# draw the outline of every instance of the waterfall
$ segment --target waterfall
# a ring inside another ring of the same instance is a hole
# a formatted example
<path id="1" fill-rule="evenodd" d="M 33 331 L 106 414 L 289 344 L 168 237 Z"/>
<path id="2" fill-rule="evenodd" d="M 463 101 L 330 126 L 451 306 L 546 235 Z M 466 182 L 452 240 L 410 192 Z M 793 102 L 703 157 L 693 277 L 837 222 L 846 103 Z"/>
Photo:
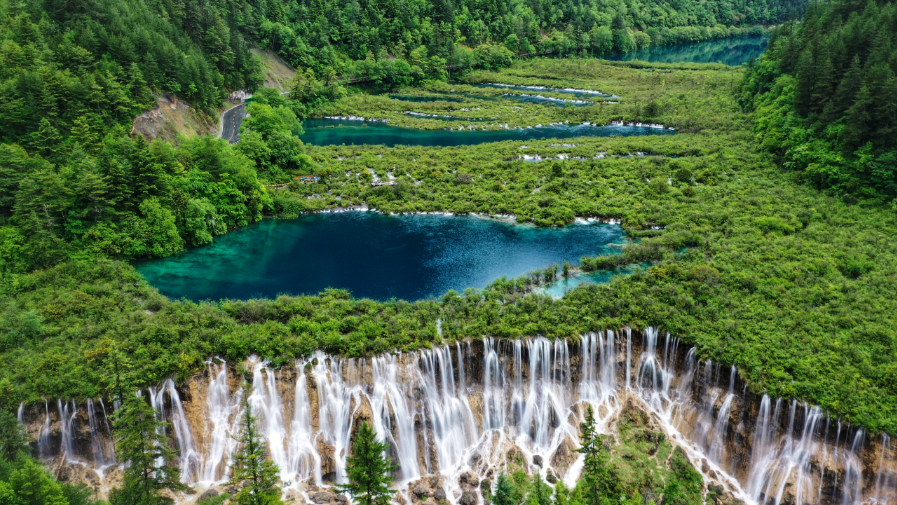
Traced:
<path id="1" fill-rule="evenodd" d="M 849 505 L 857 502 L 861 499 L 862 481 L 862 466 L 859 454 L 864 442 L 864 430 L 858 429 L 855 435 L 849 452 L 844 454 L 844 481 L 842 485 L 842 505 Z"/>
<path id="2" fill-rule="evenodd" d="M 194 438 L 190 426 L 187 421 L 179 394 L 172 379 L 168 378 L 160 389 L 160 396 L 163 390 L 168 392 L 172 408 L 172 413 L 170 417 L 170 423 L 178 451 L 181 474 L 181 480 L 185 482 L 192 482 L 196 481 L 202 466 L 201 456 L 194 447 Z"/>
<path id="3" fill-rule="evenodd" d="M 230 434 L 238 432 L 240 418 L 239 414 L 243 393 L 242 387 L 232 396 L 230 392 L 228 381 L 228 368 L 225 362 L 216 363 L 211 361 L 206 363 L 209 382 L 205 403 L 204 436 L 206 443 L 206 456 L 202 461 L 202 465 L 199 471 L 199 481 L 209 485 L 227 480 L 230 463 L 230 455 L 236 447 L 236 442 Z"/>
<path id="4" fill-rule="evenodd" d="M 306 366 L 297 365 L 298 377 L 296 383 L 293 418 L 291 424 L 290 446 L 291 451 L 289 473 L 296 482 L 306 480 L 313 477 L 315 485 L 322 485 L 321 457 L 312 442 L 313 438 L 311 405 L 307 390 L 307 379 L 305 371 Z"/>
<path id="5" fill-rule="evenodd" d="M 48 402 L 45 398 L 45 412 L 44 421 L 40 429 L 38 436 L 38 451 L 41 458 L 46 459 L 52 457 L 50 450 L 50 435 L 51 423 L 48 405 Z"/>
<path id="6" fill-rule="evenodd" d="M 709 446 L 709 452 L 708 457 L 717 464 L 722 464 L 723 453 L 727 427 L 729 424 L 729 415 L 731 408 L 732 402 L 735 397 L 734 388 L 736 373 L 736 366 L 731 366 L 730 375 L 727 393 L 719 409 L 712 431 L 712 440 Z"/>
<path id="7" fill-rule="evenodd" d="M 88 422 L 90 431 L 91 450 L 93 455 L 94 465 L 97 468 L 102 468 L 110 464 L 106 457 L 103 443 L 104 435 L 112 435 L 109 433 L 104 434 L 98 422 L 93 400 L 88 398 L 87 405 Z"/>
<path id="8" fill-rule="evenodd" d="M 631 373 L 631 330 L 627 326 L 626 331 L 626 373 L 625 377 L 626 385 L 626 390 L 630 389 Z"/>
<path id="9" fill-rule="evenodd" d="M 380 441 L 388 441 L 395 453 L 402 482 L 410 482 L 417 479 L 421 476 L 417 458 L 418 451 L 414 427 L 414 417 L 407 403 L 409 391 L 403 390 L 397 377 L 398 369 L 395 356 L 387 355 L 371 359 L 373 374 L 373 389 L 370 399 L 373 416 L 373 425 Z M 410 385 L 408 378 L 404 377 L 403 384 Z"/>
<path id="10" fill-rule="evenodd" d="M 24 411 L 25 403 L 21 402 L 17 410 L 17 420 L 20 425 L 24 425 Z"/>
<path id="11" fill-rule="evenodd" d="M 176 449 L 183 482 L 201 488 L 226 483 L 241 424 L 241 401 L 246 396 L 286 492 L 304 494 L 345 480 L 352 435 L 363 421 L 371 424 L 379 440 L 389 444 L 388 456 L 396 463 L 395 484 L 405 499 L 419 480 L 438 474 L 448 502 L 456 505 L 471 488 L 468 471 L 481 480 L 506 469 L 511 454 L 523 468 L 574 485 L 582 469 L 582 457 L 575 452 L 587 405 L 593 408 L 599 433 L 610 433 L 628 405 L 648 413 L 671 442 L 679 446 L 709 482 L 749 505 L 890 503 L 897 494 L 897 477 L 890 437 L 867 444 L 866 433 L 825 415 L 819 407 L 765 395 L 754 397 L 738 384 L 738 370 L 715 362 L 701 358 L 697 350 L 680 346 L 680 340 L 650 327 L 641 334 L 629 330 L 584 333 L 578 340 L 520 339 L 455 342 L 409 353 L 393 353 L 362 359 L 346 359 L 319 353 L 278 369 L 254 356 L 244 361 L 251 383 L 238 387 L 231 376 L 235 365 L 216 359 L 206 363 L 204 377 L 191 379 L 190 395 L 182 398 L 171 378 L 145 391 L 159 418 L 171 426 L 162 432 Z M 69 463 L 90 464 L 98 470 L 113 463 L 106 409 L 100 398 L 77 405 L 71 400 L 57 400 L 58 425 L 45 402 L 41 413 L 20 405 L 17 418 L 25 425 L 32 414 L 41 458 L 63 455 Z M 91 444 L 75 443 L 87 427 Z M 86 417 L 77 417 L 78 408 L 86 410 Z"/>
<path id="12" fill-rule="evenodd" d="M 252 387 L 252 392 L 248 398 L 253 414 L 257 419 L 259 432 L 266 440 L 270 458 L 277 465 L 281 472 L 280 476 L 283 481 L 289 481 L 289 458 L 287 452 L 286 442 L 288 438 L 283 419 L 284 408 L 277 390 L 274 371 L 267 368 L 266 363 L 254 359 Z"/>
<path id="13" fill-rule="evenodd" d="M 873 501 L 877 504 L 883 504 L 893 502 L 895 498 L 894 492 L 895 484 L 893 475 L 890 464 L 893 459 L 890 437 L 886 434 L 882 434 L 881 452 L 876 478 Z"/>
<path id="14" fill-rule="evenodd" d="M 457 345 L 459 385 L 455 388 L 454 377 L 454 369 L 450 349 L 446 347 L 423 352 L 419 358 L 419 371 L 418 381 L 422 386 L 422 393 L 424 409 L 423 414 L 431 419 L 429 431 L 425 429 L 424 433 L 431 432 L 436 453 L 436 462 L 430 462 L 430 466 L 436 465 L 445 472 L 456 473 L 464 463 L 464 457 L 478 439 L 479 434 L 464 384 L 465 377 L 463 356 L 460 345 Z M 425 445 L 424 450 L 427 456 L 430 452 Z"/>
<path id="15" fill-rule="evenodd" d="M 494 430 L 503 428 L 505 424 L 504 413 L 504 378 L 498 353 L 495 348 L 495 341 L 491 337 L 484 340 L 484 355 L 483 374 L 484 378 L 483 393 L 484 415 L 483 430 Z"/>
<path id="16" fill-rule="evenodd" d="M 346 483 L 345 458 L 349 449 L 353 415 L 360 405 L 360 398 L 357 392 L 347 388 L 343 382 L 342 375 L 343 361 L 326 357 L 323 353 L 318 353 L 313 363 L 317 363 L 312 368 L 318 396 L 320 426 L 317 438 L 332 447 L 335 473 L 334 478 L 337 483 Z"/>
<path id="17" fill-rule="evenodd" d="M 73 400 L 64 402 L 57 400 L 61 438 L 61 447 L 63 456 L 67 462 L 76 463 L 83 463 L 76 457 L 76 453 L 73 440 L 73 424 L 77 411 L 76 406 Z"/>

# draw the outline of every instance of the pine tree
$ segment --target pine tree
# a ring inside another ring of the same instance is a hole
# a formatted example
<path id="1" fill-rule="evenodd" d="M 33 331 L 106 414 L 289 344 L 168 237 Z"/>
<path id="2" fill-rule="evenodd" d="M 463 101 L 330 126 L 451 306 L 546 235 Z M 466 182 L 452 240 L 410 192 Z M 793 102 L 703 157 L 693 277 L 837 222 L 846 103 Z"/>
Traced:
<path id="1" fill-rule="evenodd" d="M 31 146 L 42 156 L 49 159 L 53 159 L 61 153 L 63 138 L 57 128 L 52 125 L 48 119 L 44 117 L 39 124 L 38 130 L 31 135 Z"/>
<path id="2" fill-rule="evenodd" d="M 129 463 L 124 472 L 122 488 L 113 490 L 109 500 L 112 505 L 164 505 L 174 503 L 171 498 L 159 495 L 161 490 L 177 491 L 188 489 L 179 481 L 180 473 L 179 468 L 170 465 L 176 453 L 170 446 L 168 438 L 161 433 L 169 424 L 157 419 L 155 410 L 148 404 L 144 398 L 133 394 L 126 394 L 122 407 L 114 413 L 114 430 L 116 437 L 116 455 L 120 461 Z"/>
<path id="3" fill-rule="evenodd" d="M 131 374 L 131 362 L 121 348 L 120 344 L 114 340 L 104 339 L 96 350 L 84 353 L 89 362 L 97 361 L 100 363 L 101 379 L 103 386 L 114 394 L 114 401 L 121 403 L 125 396 L 125 391 L 130 380 Z"/>
<path id="4" fill-rule="evenodd" d="M 554 496 L 552 501 L 552 505 L 568 505 L 569 498 L 570 492 L 566 487 L 563 481 L 559 481 L 555 486 L 554 492 Z"/>
<path id="5" fill-rule="evenodd" d="M 356 433 L 352 445 L 352 455 L 347 458 L 347 472 L 350 484 L 337 484 L 337 488 L 342 492 L 346 492 L 355 498 L 355 502 L 361 505 L 386 505 L 395 492 L 389 488 L 392 481 L 391 474 L 397 467 L 386 457 L 385 452 L 388 448 L 388 443 L 377 442 L 375 432 L 365 421 Z"/>
<path id="6" fill-rule="evenodd" d="M 0 460 L 5 459 L 8 461 L 12 461 L 16 459 L 20 452 L 26 452 L 30 450 L 28 445 L 30 438 L 23 427 L 11 413 L 0 411 Z"/>
<path id="7" fill-rule="evenodd" d="M 257 418 L 252 415 L 252 408 L 248 400 L 244 399 L 241 432 L 236 439 L 240 445 L 240 449 L 234 456 L 233 474 L 230 484 L 240 488 L 232 502 L 238 505 L 276 505 L 282 503 L 280 498 L 281 493 L 277 486 L 279 469 L 276 464 L 266 459 L 266 446 L 257 426 Z"/>
<path id="8" fill-rule="evenodd" d="M 610 498 L 616 498 L 620 495 L 619 484 L 613 476 L 607 466 L 607 455 L 601 442 L 601 438 L 597 431 L 597 427 L 592 406 L 588 405 L 585 421 L 581 425 L 581 446 L 577 451 L 584 455 L 584 465 L 582 475 L 577 487 L 582 490 L 583 505 L 597 505 L 607 503 Z"/>
<path id="9" fill-rule="evenodd" d="M 527 505 L 551 505 L 551 495 L 552 491 L 550 486 L 543 481 L 540 473 L 536 472 L 533 479 L 532 487 L 527 497 L 526 502 Z"/>
<path id="10" fill-rule="evenodd" d="M 515 505 L 514 496 L 514 486 L 510 479 L 502 471 L 499 475 L 496 481 L 496 486 L 495 491 L 492 495 L 492 505 Z"/>

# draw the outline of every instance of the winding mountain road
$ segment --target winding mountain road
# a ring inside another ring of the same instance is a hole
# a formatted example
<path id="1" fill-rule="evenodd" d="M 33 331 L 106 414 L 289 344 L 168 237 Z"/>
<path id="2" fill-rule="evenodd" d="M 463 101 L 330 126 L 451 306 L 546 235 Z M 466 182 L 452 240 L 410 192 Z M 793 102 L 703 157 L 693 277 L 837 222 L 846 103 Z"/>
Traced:
<path id="1" fill-rule="evenodd" d="M 245 104 L 240 104 L 229 109 L 222 114 L 221 127 L 221 137 L 232 144 L 236 144 L 239 140 L 239 132 L 243 117 L 245 116 Z"/>

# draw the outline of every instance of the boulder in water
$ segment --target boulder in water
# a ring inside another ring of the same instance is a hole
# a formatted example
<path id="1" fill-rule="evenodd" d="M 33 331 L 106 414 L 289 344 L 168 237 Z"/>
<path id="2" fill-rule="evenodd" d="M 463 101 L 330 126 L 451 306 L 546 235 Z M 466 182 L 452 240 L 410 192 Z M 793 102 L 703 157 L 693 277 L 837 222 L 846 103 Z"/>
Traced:
<path id="1" fill-rule="evenodd" d="M 321 459 L 321 472 L 323 476 L 333 475 L 335 478 L 336 467 L 334 455 L 336 450 L 330 445 L 325 442 L 323 438 L 319 437 L 316 443 L 316 449 Z"/>
<path id="2" fill-rule="evenodd" d="M 201 501 L 217 497 L 219 493 L 216 489 L 212 488 L 205 491 L 200 495 L 197 501 Z"/>
<path id="3" fill-rule="evenodd" d="M 465 491 L 461 496 L 459 500 L 459 505 L 477 505 L 478 501 L 477 497 L 475 493 L 469 491 Z"/>
<path id="4" fill-rule="evenodd" d="M 318 492 L 313 492 L 308 495 L 312 502 L 321 505 L 330 504 L 336 501 L 336 496 L 334 493 L 327 491 L 316 491 Z"/>
<path id="5" fill-rule="evenodd" d="M 479 479 L 475 473 L 471 471 L 466 471 L 459 476 L 459 482 L 462 484 L 467 484 L 474 488 L 476 488 L 479 484 Z"/>
<path id="6" fill-rule="evenodd" d="M 559 473 L 564 474 L 572 463 L 576 460 L 579 455 L 577 448 L 573 441 L 569 438 L 565 438 L 559 445 L 555 452 L 550 459 L 551 466 Z"/>
<path id="7" fill-rule="evenodd" d="M 414 495 L 420 498 L 428 497 L 433 493 L 429 485 L 429 479 L 423 479 L 417 482 L 412 488 L 412 491 Z"/>

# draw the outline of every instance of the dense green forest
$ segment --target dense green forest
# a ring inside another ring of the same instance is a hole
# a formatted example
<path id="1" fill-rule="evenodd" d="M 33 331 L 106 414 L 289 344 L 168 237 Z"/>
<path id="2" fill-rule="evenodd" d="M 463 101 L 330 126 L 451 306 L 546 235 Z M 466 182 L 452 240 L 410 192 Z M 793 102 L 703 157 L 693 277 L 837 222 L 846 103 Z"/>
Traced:
<path id="1" fill-rule="evenodd" d="M 757 136 L 763 147 L 774 153 L 785 167 L 799 172 L 807 182 L 853 199 L 860 198 L 897 204 L 897 3 L 841 1 L 813 4 L 802 22 L 786 24 L 776 31 L 764 56 L 750 68 L 743 85 L 740 103 L 747 110 L 755 111 Z"/>

